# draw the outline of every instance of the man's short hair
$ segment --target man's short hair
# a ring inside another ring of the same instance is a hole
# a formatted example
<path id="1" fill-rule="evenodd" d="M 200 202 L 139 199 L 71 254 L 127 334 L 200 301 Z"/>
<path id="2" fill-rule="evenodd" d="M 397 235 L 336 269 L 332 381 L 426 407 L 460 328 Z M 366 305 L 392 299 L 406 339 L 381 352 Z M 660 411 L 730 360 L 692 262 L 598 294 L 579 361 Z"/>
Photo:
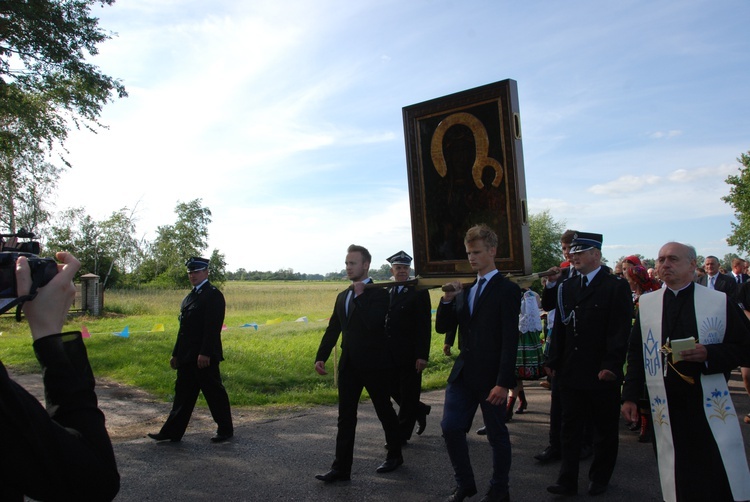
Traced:
<path id="1" fill-rule="evenodd" d="M 560 242 L 566 244 L 570 244 L 572 241 L 575 235 L 579 233 L 577 230 L 574 230 L 568 229 L 561 235 Z"/>
<path id="2" fill-rule="evenodd" d="M 665 243 L 662 247 L 672 244 L 676 244 L 684 247 L 686 251 L 686 256 L 689 261 L 697 260 L 697 252 L 694 246 L 687 244 L 674 241 L 670 241 L 672 242 Z M 712 258 L 719 260 L 715 256 L 709 256 L 705 259 Z M 702 271 L 702 267 L 697 267 L 700 268 Z"/>
<path id="3" fill-rule="evenodd" d="M 479 224 L 470 228 L 465 235 L 464 243 L 467 244 L 480 240 L 482 240 L 487 248 L 498 247 L 498 238 L 496 233 L 485 224 Z"/>
<path id="4" fill-rule="evenodd" d="M 704 260 L 704 264 L 708 259 L 712 259 L 716 261 L 718 265 L 719 263 L 720 265 L 720 261 L 718 257 L 712 255 L 708 255 Z"/>
<path id="5" fill-rule="evenodd" d="M 347 253 L 357 252 L 361 253 L 363 258 L 363 262 L 367 263 L 371 263 L 372 259 L 370 252 L 363 246 L 352 244 L 347 248 Z"/>
<path id="6" fill-rule="evenodd" d="M 736 257 L 734 257 L 731 262 L 731 264 L 732 268 L 733 268 L 739 264 L 744 263 L 744 260 L 740 258 Z"/>

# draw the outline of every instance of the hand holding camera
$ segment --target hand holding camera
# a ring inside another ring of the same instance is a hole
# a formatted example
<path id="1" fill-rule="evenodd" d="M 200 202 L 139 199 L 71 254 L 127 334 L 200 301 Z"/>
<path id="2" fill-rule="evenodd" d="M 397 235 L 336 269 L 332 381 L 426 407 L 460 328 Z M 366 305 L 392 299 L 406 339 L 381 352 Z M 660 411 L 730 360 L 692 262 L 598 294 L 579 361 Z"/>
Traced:
<path id="1" fill-rule="evenodd" d="M 55 257 L 62 263 L 57 266 L 57 274 L 45 285 L 39 288 L 34 299 L 23 304 L 23 311 L 28 320 L 33 339 L 36 340 L 43 337 L 61 332 L 69 310 L 75 298 L 76 291 L 73 282 L 74 276 L 80 268 L 80 263 L 72 254 L 65 252 L 58 252 Z M 32 286 L 32 275 L 28 256 L 20 256 L 17 260 L 15 273 L 18 296 L 24 296 L 29 293 Z"/>
<path id="2" fill-rule="evenodd" d="M 58 273 L 58 266 L 53 258 L 38 258 L 40 247 L 39 243 L 34 241 L 18 242 L 18 238 L 35 238 L 34 234 L 23 229 L 16 234 L 0 234 L 0 315 L 22 302 L 33 299 L 37 289 L 47 284 Z M 30 284 L 24 293 L 19 293 L 16 278 L 16 265 L 19 257 L 25 257 L 30 275 Z M 30 298 L 22 298 L 27 295 Z"/>

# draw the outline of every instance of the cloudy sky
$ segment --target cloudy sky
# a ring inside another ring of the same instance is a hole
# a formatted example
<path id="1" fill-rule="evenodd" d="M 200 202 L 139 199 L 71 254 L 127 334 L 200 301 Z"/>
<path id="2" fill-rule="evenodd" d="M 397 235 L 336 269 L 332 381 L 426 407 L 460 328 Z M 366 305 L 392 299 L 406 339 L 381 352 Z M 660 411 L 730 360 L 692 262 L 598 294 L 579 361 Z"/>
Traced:
<path id="1" fill-rule="evenodd" d="M 299 272 L 324 273 L 342 269 L 346 247 L 353 242 L 370 247 L 376 268 L 394 251 L 412 251 L 402 107 L 508 78 L 518 81 L 529 212 L 547 211 L 569 227 L 604 234 L 604 256 L 611 261 L 632 252 L 653 258 L 668 239 L 692 243 L 702 255 L 733 252 L 724 242 L 731 230 L 732 209 L 720 199 L 729 192 L 724 179 L 738 170 L 737 156 L 750 150 L 750 2 L 702 0 L 647 1 L 365 0 L 121 0 L 112 7 L 94 8 L 103 29 L 117 33 L 92 60 L 106 73 L 122 80 L 130 95 L 107 106 L 101 119 L 110 128 L 95 134 L 77 131 L 66 144 L 73 167 L 62 177 L 56 209 L 84 206 L 92 217 L 101 220 L 123 207 L 135 208 L 139 235 L 152 240 L 156 226 L 174 223 L 176 202 L 201 198 L 214 216 L 209 228 L 211 247 L 225 253 L 228 269 L 273 270 L 290 267 Z"/>

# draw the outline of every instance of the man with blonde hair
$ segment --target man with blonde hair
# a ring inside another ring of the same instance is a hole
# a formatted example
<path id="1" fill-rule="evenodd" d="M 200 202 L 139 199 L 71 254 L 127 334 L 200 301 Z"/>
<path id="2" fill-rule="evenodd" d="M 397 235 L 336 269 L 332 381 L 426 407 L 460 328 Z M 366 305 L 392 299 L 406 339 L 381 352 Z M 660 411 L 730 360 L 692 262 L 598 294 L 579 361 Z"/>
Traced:
<path id="1" fill-rule="evenodd" d="M 444 410 L 441 426 L 448 453 L 454 470 L 456 487 L 448 501 L 459 502 L 476 494 L 477 489 L 469 455 L 466 433 L 470 428 L 478 406 L 481 410 L 493 456 L 493 471 L 489 489 L 481 502 L 497 502 L 509 500 L 509 475 L 511 460 L 511 446 L 505 419 L 508 391 L 516 386 L 515 371 L 518 340 L 518 324 L 522 294 L 519 287 L 502 276 L 496 268 L 495 259 L 498 243 L 498 236 L 487 225 L 477 225 L 467 231 L 464 241 L 470 266 L 477 274 L 476 281 L 465 289 L 460 282 L 449 283 L 453 290 L 445 293 L 438 308 L 436 320 L 436 332 L 443 333 L 458 329 L 460 341 L 460 353 L 453 366 L 445 393 Z"/>

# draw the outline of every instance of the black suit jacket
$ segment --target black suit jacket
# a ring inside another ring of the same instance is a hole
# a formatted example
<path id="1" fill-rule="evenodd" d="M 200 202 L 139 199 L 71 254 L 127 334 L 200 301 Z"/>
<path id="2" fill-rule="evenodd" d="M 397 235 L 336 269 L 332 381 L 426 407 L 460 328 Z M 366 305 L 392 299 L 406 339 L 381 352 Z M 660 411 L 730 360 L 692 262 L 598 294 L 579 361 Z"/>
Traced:
<path id="1" fill-rule="evenodd" d="M 429 356 L 432 327 L 431 314 L 431 302 L 428 290 L 418 290 L 414 287 L 406 287 L 398 294 L 398 287 L 392 287 L 390 293 L 390 303 L 385 323 L 385 333 L 390 350 L 398 364 L 404 366 L 414 366 L 417 359 L 428 360 Z"/>
<path id="2" fill-rule="evenodd" d="M 457 328 L 461 342 L 460 353 L 455 362 L 448 381 L 453 382 L 461 375 L 466 383 L 481 393 L 488 392 L 495 386 L 500 386 L 510 389 L 516 386 L 515 369 L 519 332 L 518 327 L 522 294 L 520 287 L 503 277 L 501 273 L 497 273 L 485 286 L 481 294 L 475 312 L 471 314 L 467 302 L 469 289 L 462 290 L 450 304 L 441 303 L 438 309 L 436 319 L 436 332 L 445 333 Z M 476 287 L 476 281 L 471 287 Z"/>
<path id="3" fill-rule="evenodd" d="M 196 293 L 192 292 L 186 296 L 181 305 L 180 324 L 177 340 L 172 354 L 177 360 L 178 365 L 189 364 L 195 364 L 199 355 L 210 356 L 212 364 L 223 360 L 223 353 L 221 335 L 225 313 L 225 300 L 223 294 L 214 286 L 210 282 L 206 282 Z"/>
<path id="4" fill-rule="evenodd" d="M 601 269 L 582 292 L 580 279 L 575 277 L 562 282 L 562 306 L 558 301 L 547 366 L 554 370 L 561 384 L 580 389 L 595 389 L 619 386 L 623 378 L 623 367 L 632 320 L 633 306 L 631 291 L 626 280 L 618 278 Z M 605 369 L 613 372 L 618 378 L 613 382 L 600 381 L 597 374 Z M 573 311 L 574 316 L 567 325 L 563 323 L 563 318 Z"/>
<path id="5" fill-rule="evenodd" d="M 738 297 L 738 285 L 732 275 L 718 273 L 716 277 L 714 290 L 724 292 L 728 296 L 736 300 Z M 704 286 L 708 286 L 708 276 L 707 274 L 698 278 L 698 284 Z"/>
<path id="6" fill-rule="evenodd" d="M 345 304 L 349 288 L 338 294 L 332 314 L 316 355 L 316 361 L 327 361 L 341 333 L 342 334 L 340 368 L 343 373 L 351 366 L 359 370 L 372 371 L 393 370 L 394 362 L 388 351 L 385 336 L 385 318 L 389 304 L 389 293 L 383 288 L 369 288 L 353 300 L 348 317 Z"/>
<path id="7" fill-rule="evenodd" d="M 39 500 L 112 500 L 119 490 L 119 476 L 111 443 L 105 427 L 105 417 L 98 407 L 94 389 L 95 383 L 80 332 L 45 337 L 34 342 L 34 351 L 42 367 L 47 409 L 43 408 L 37 399 L 10 378 L 4 366 L 0 362 L 0 501 L 24 501 L 23 494 Z"/>

